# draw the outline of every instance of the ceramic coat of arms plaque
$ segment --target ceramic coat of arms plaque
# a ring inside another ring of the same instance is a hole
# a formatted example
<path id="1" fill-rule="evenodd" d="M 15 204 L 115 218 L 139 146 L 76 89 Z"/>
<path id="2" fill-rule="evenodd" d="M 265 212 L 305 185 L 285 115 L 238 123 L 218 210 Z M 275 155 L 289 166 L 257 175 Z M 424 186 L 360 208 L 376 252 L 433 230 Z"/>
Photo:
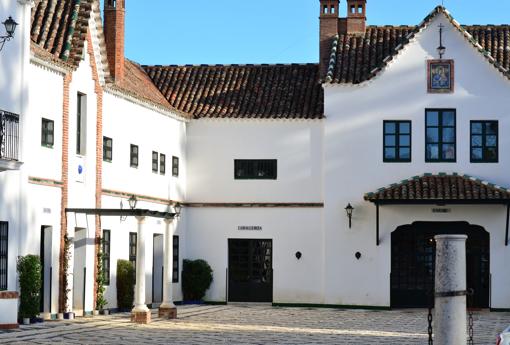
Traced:
<path id="1" fill-rule="evenodd" d="M 429 60 L 427 69 L 428 75 L 428 93 L 450 93 L 454 91 L 454 60 Z"/>

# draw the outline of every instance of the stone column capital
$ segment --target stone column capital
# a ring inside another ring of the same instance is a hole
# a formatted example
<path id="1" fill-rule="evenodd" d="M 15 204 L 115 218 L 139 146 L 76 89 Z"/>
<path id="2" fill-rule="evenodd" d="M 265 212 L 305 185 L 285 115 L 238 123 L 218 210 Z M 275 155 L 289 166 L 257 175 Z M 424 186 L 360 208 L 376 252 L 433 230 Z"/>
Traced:
<path id="1" fill-rule="evenodd" d="M 144 216 L 135 216 L 136 220 L 137 218 L 138 223 L 143 224 L 145 221 L 146 217 Z"/>
<path id="2" fill-rule="evenodd" d="M 17 0 L 19 4 L 24 5 L 22 6 L 29 5 L 31 7 L 35 6 L 34 5 L 34 0 Z"/>

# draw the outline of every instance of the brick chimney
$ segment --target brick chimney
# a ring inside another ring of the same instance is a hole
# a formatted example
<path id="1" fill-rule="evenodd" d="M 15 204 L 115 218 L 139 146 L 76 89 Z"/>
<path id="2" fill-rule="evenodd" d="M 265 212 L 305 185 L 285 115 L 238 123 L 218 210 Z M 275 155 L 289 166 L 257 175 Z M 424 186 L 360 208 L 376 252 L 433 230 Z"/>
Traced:
<path id="1" fill-rule="evenodd" d="M 338 14 L 339 10 L 340 0 L 320 0 L 320 62 L 319 60 L 321 74 L 321 78 L 323 78 L 327 72 L 333 42 L 335 37 L 338 33 L 339 27 L 338 29 L 339 21 Z"/>
<path id="2" fill-rule="evenodd" d="M 364 35 L 366 30 L 366 0 L 347 0 L 347 18 L 340 18 L 339 30 L 341 34 L 358 35 Z"/>
<path id="3" fill-rule="evenodd" d="M 111 75 L 115 81 L 119 81 L 123 79 L 125 70 L 124 66 L 125 26 L 125 0 L 105 0 L 104 5 L 104 32 L 107 51 L 107 56 Z"/>

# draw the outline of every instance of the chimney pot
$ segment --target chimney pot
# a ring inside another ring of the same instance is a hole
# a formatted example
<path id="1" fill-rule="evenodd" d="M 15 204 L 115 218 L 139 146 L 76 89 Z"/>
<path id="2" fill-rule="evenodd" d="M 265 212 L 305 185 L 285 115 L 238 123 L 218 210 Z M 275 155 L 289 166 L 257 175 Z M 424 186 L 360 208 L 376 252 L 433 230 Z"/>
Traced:
<path id="1" fill-rule="evenodd" d="M 105 0 L 104 7 L 104 32 L 107 51 L 107 57 L 111 75 L 115 82 L 124 79 L 125 67 L 124 53 L 125 41 L 125 0 Z"/>

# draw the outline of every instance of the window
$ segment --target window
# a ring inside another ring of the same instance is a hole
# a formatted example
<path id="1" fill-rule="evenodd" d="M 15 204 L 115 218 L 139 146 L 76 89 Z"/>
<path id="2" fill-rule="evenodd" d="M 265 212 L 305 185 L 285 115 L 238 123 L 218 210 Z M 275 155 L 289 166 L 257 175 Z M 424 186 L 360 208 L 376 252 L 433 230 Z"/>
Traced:
<path id="1" fill-rule="evenodd" d="M 173 265 L 172 282 L 174 283 L 178 283 L 179 281 L 179 236 L 173 236 Z"/>
<path id="2" fill-rule="evenodd" d="M 179 158 L 174 156 L 172 158 L 172 176 L 177 177 L 179 176 Z"/>
<path id="3" fill-rule="evenodd" d="M 136 261 L 137 243 L 137 233 L 131 232 L 129 234 L 129 260 L 133 265 L 135 271 L 136 272 Z M 136 276 L 136 274 L 135 272 L 135 276 Z"/>
<path id="4" fill-rule="evenodd" d="M 426 149 L 425 156 L 426 162 L 456 162 L 456 110 L 445 110 L 431 109 L 426 111 Z"/>
<path id="5" fill-rule="evenodd" d="M 471 121 L 471 162 L 498 162 L 498 121 Z"/>
<path id="6" fill-rule="evenodd" d="M 43 118 L 42 120 L 41 139 L 41 145 L 45 147 L 52 148 L 54 144 L 54 121 Z"/>
<path id="7" fill-rule="evenodd" d="M 137 168 L 138 166 L 138 146 L 136 145 L 131 144 L 130 149 L 130 166 L 134 168 Z"/>
<path id="8" fill-rule="evenodd" d="M 158 152 L 153 151 L 152 154 L 152 169 L 153 173 L 158 173 L 159 163 L 158 158 L 159 160 L 159 156 Z"/>
<path id="9" fill-rule="evenodd" d="M 165 175 L 166 171 L 166 158 L 165 154 L 160 154 L 160 173 L 161 175 Z"/>
<path id="10" fill-rule="evenodd" d="M 78 93 L 77 98 L 77 105 L 76 128 L 76 154 L 81 155 L 86 155 L 86 111 L 87 95 L 80 93 Z"/>
<path id="11" fill-rule="evenodd" d="M 7 282 L 8 260 L 8 222 L 0 222 L 0 291 L 7 290 Z"/>
<path id="12" fill-rule="evenodd" d="M 277 160 L 234 160 L 234 169 L 235 179 L 277 179 Z"/>
<path id="13" fill-rule="evenodd" d="M 104 275 L 104 285 L 108 286 L 109 284 L 110 286 L 110 258 L 111 238 L 111 234 L 110 230 L 103 230 L 102 249 L 102 264 Z"/>
<path id="14" fill-rule="evenodd" d="M 107 137 L 103 137 L 103 160 L 107 162 L 112 162 L 113 148 L 113 143 L 112 139 Z"/>
<path id="15" fill-rule="evenodd" d="M 384 133 L 384 157 L 383 162 L 411 162 L 411 121 L 383 121 Z"/>

